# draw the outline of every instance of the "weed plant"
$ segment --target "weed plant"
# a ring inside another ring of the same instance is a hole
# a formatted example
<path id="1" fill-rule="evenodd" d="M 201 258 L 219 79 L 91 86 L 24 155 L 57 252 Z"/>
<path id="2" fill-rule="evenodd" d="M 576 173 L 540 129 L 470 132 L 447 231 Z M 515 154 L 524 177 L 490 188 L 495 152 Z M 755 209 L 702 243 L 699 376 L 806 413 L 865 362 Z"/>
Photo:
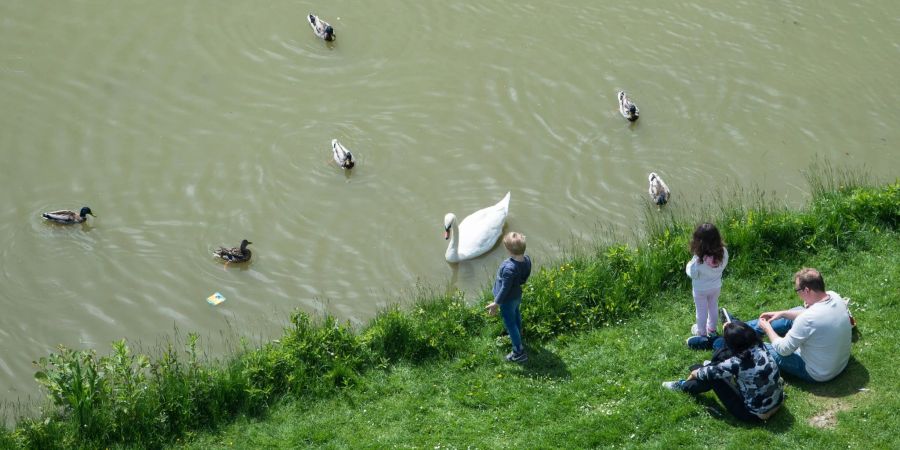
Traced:
<path id="1" fill-rule="evenodd" d="M 214 430 L 239 416 L 262 417 L 281 399 L 328 399 L 335 393 L 365 388 L 360 381 L 370 372 L 438 361 L 455 361 L 461 370 L 474 370 L 486 362 L 473 349 L 499 332 L 499 323 L 487 320 L 481 308 L 490 294 L 470 305 L 460 293 L 422 295 L 410 308 L 388 307 L 360 331 L 329 316 L 314 321 L 303 311 L 294 312 L 281 338 L 251 349 L 248 344 L 225 361 L 198 357 L 198 335 L 189 334 L 185 343 L 169 342 L 155 358 L 133 353 L 124 340 L 114 343 L 112 353 L 100 357 L 92 350 L 78 351 L 64 348 L 36 362 L 36 378 L 48 395 L 48 404 L 40 418 L 22 418 L 13 430 L 0 430 L 0 446 L 34 448 L 105 447 L 111 445 L 162 446 L 203 430 Z M 772 204 L 756 193 L 757 201 L 723 204 L 714 211 L 703 211 L 697 216 L 678 217 L 666 212 L 645 215 L 645 235 L 634 244 L 610 243 L 567 255 L 565 260 L 539 268 L 524 288 L 523 321 L 527 337 L 539 346 L 579 333 L 606 328 L 657 306 L 689 284 L 683 273 L 690 233 L 699 221 L 714 221 L 722 231 L 731 255 L 727 277 L 783 279 L 790 274 L 769 274 L 774 263 L 798 268 L 802 255 L 869 247 L 879 233 L 895 232 L 900 221 L 900 181 L 873 188 L 856 177 L 827 172 L 808 176 L 814 193 L 808 207 L 798 212 Z M 496 401 L 474 387 L 471 396 L 462 396 L 477 409 Z M 551 371 L 538 377 L 566 377 L 565 373 Z M 614 345 L 606 350 L 629 351 Z"/>

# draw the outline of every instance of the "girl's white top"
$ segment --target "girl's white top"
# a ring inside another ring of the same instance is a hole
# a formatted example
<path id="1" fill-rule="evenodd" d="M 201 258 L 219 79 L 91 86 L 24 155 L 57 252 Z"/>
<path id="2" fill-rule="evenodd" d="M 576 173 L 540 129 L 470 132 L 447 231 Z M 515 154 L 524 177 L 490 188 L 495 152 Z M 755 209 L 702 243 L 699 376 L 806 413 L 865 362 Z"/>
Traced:
<path id="1" fill-rule="evenodd" d="M 713 262 L 710 256 L 705 257 L 702 263 L 696 254 L 687 264 L 685 270 L 686 274 L 692 279 L 692 286 L 694 291 L 706 291 L 721 288 L 721 280 L 723 272 L 729 261 L 729 256 L 727 248 L 723 248 L 723 259 L 718 265 L 712 266 Z"/>

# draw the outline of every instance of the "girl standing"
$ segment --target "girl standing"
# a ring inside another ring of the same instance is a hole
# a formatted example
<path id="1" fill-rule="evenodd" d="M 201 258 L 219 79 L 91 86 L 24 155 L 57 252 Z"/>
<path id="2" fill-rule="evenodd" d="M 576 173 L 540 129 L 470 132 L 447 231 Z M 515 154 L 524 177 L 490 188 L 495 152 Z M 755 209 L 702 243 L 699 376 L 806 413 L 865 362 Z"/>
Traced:
<path id="1" fill-rule="evenodd" d="M 718 298 L 720 293 L 722 274 L 728 262 L 729 257 L 718 229 L 712 223 L 702 223 L 695 229 L 689 249 L 694 257 L 687 263 L 685 271 L 692 281 L 692 293 L 696 308 L 696 321 L 691 330 L 693 336 L 707 337 L 711 334 L 715 334 L 717 325 Z"/>

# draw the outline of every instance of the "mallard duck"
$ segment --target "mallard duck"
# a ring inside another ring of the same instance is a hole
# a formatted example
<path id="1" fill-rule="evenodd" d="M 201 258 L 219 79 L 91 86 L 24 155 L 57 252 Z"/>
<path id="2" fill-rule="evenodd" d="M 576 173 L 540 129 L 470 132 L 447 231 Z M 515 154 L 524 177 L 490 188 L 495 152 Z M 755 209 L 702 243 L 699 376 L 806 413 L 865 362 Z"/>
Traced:
<path id="1" fill-rule="evenodd" d="M 332 140 L 333 157 L 335 162 L 343 169 L 350 169 L 354 167 L 355 163 L 352 153 L 336 139 Z"/>
<path id="2" fill-rule="evenodd" d="M 213 255 L 229 263 L 239 263 L 251 260 L 252 252 L 246 247 L 253 243 L 245 239 L 241 241 L 240 247 L 231 248 L 221 247 L 213 252 Z"/>
<path id="3" fill-rule="evenodd" d="M 333 27 L 328 23 L 311 13 L 307 17 L 309 23 L 317 37 L 321 38 L 327 41 L 334 41 L 336 37 Z"/>
<path id="4" fill-rule="evenodd" d="M 452 213 L 446 213 L 444 220 L 445 239 L 451 240 L 445 253 L 445 259 L 449 262 L 453 263 L 474 258 L 488 252 L 500 237 L 509 209 L 510 195 L 509 191 L 502 200 L 494 205 L 479 210 L 466 217 L 457 225 L 457 216 Z"/>
<path id="5" fill-rule="evenodd" d="M 90 215 L 96 217 L 88 206 L 86 206 L 81 208 L 80 213 L 70 210 L 62 210 L 42 213 L 42 217 L 47 220 L 66 225 L 82 223 L 86 221 L 86 215 Z"/>
<path id="6" fill-rule="evenodd" d="M 619 110 L 623 117 L 632 122 L 636 121 L 639 117 L 639 110 L 635 104 L 628 98 L 625 91 L 619 91 L 617 94 L 619 105 Z"/>
<path id="7" fill-rule="evenodd" d="M 649 183 L 649 193 L 651 200 L 659 207 L 666 204 L 668 202 L 670 195 L 670 190 L 666 184 L 655 172 L 651 172 L 648 177 Z"/>

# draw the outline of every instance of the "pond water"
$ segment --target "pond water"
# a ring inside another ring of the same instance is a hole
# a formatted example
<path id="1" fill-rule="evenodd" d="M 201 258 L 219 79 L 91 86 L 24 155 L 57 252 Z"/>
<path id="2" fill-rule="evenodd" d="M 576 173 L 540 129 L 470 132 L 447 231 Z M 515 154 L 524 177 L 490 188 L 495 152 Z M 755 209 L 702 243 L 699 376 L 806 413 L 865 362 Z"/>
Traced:
<path id="1" fill-rule="evenodd" d="M 36 394 L 31 362 L 61 345 L 107 351 L 111 341 L 124 337 L 149 346 L 177 330 L 198 332 L 213 342 L 222 330 L 263 337 L 278 334 L 290 310 L 299 308 L 364 324 L 381 308 L 422 286 L 463 290 L 470 298 L 487 285 L 504 253 L 502 246 L 475 260 L 453 265 L 445 263 L 442 218 L 449 211 L 462 217 L 512 192 L 508 228 L 524 232 L 537 265 L 560 255 L 560 244 L 607 227 L 624 232 L 638 225 L 646 199 L 647 173 L 657 171 L 672 189 L 671 211 L 736 185 L 759 186 L 796 205 L 808 196 L 800 170 L 818 156 L 836 165 L 868 166 L 877 177 L 894 179 L 900 167 L 900 107 L 900 2 L 884 0 L 845 2 L 603 2 L 580 0 L 531 2 L 419 1 L 364 2 L 72 1 L 0 2 L 0 160 L 3 168 L 0 195 L 0 399 L 12 400 Z M 40 212 L 86 205 L 98 215 L 86 224 L 66 227 L 43 223 Z M 225 268 L 210 256 L 214 247 L 237 245 L 244 238 L 252 240 L 253 263 Z M 350 173 L 329 164 L 333 137 L 354 151 L 359 163 Z M 338 38 L 331 44 L 314 37 L 304 18 L 311 10 L 335 26 Z M 625 89 L 640 107 L 641 120 L 631 125 L 617 113 L 616 90 Z M 227 301 L 213 308 L 205 298 L 219 291 Z"/>

